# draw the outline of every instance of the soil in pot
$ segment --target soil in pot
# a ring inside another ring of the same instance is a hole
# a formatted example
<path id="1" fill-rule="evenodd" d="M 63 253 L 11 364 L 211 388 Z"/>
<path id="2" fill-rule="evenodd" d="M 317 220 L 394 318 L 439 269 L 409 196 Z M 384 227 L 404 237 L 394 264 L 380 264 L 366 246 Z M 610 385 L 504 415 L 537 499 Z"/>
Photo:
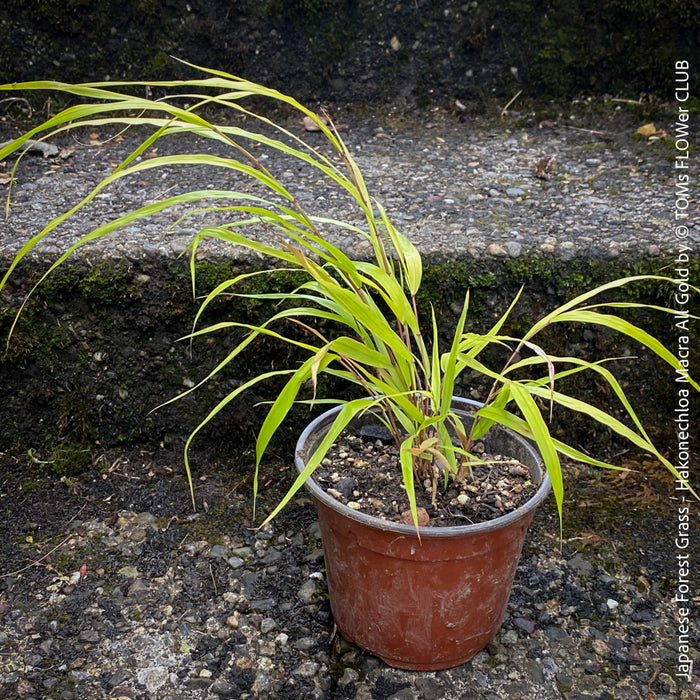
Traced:
<path id="1" fill-rule="evenodd" d="M 410 524 L 412 520 L 401 474 L 398 449 L 383 436 L 378 438 L 376 431 L 370 430 L 365 434 L 345 431 L 335 443 L 313 477 L 317 484 L 331 496 L 348 507 L 385 520 Z M 458 485 L 450 482 L 445 489 L 443 477 L 438 478 L 436 490 L 430 479 L 421 484 L 416 484 L 416 495 L 420 524 L 432 526 L 456 526 L 487 521 L 513 511 L 526 502 L 536 493 L 538 486 L 532 482 L 529 471 L 520 461 L 503 455 L 485 453 L 483 443 L 477 443 L 473 449 L 483 463 L 474 463 L 464 484 Z"/>

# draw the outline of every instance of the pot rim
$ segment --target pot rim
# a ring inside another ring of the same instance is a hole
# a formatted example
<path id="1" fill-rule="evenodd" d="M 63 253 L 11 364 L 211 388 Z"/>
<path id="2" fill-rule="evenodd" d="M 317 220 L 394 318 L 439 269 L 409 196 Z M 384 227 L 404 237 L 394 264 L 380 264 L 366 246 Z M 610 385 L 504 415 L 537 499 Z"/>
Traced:
<path id="1" fill-rule="evenodd" d="M 419 526 L 417 531 L 415 526 L 384 520 L 360 511 L 354 510 L 329 495 L 313 480 L 313 475 L 305 481 L 305 485 L 314 497 L 328 507 L 341 512 L 347 517 L 368 526 L 406 536 L 416 536 L 428 538 L 445 538 L 468 534 L 478 534 L 505 527 L 529 514 L 547 497 L 551 488 L 551 481 L 540 454 L 529 441 L 507 428 L 502 428 L 520 442 L 530 455 L 540 472 L 541 482 L 535 494 L 525 503 L 509 513 L 486 521 L 464 525 L 439 527 Z M 341 404 L 323 413 L 308 424 L 298 439 L 295 452 L 295 465 L 300 474 L 304 470 L 305 463 L 302 454 L 305 445 L 321 423 L 328 421 L 343 408 Z M 480 402 L 460 397 L 453 397 L 453 403 L 464 410 L 470 407 L 480 407 L 484 405 Z"/>

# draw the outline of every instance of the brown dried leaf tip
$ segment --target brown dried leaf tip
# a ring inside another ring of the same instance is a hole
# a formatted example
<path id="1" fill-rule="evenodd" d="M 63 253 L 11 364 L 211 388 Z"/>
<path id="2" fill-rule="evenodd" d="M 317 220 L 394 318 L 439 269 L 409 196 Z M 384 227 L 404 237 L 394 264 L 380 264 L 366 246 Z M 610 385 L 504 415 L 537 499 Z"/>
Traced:
<path id="1" fill-rule="evenodd" d="M 556 160 L 556 154 L 547 154 L 541 158 L 536 164 L 535 169 L 534 176 L 541 179 L 550 180 L 553 175 L 553 171 Z"/>

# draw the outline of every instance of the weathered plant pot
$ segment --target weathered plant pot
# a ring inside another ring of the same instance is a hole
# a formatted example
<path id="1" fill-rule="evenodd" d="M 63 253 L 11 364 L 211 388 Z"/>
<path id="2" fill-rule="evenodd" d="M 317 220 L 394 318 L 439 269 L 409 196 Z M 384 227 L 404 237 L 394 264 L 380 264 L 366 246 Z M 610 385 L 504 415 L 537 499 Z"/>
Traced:
<path id="1" fill-rule="evenodd" d="M 331 608 L 338 629 L 345 638 L 377 655 L 390 665 L 413 670 L 438 670 L 462 664 L 487 645 L 497 632 L 502 622 L 527 529 L 537 506 L 549 494 L 550 482 L 538 453 L 529 443 L 510 431 L 492 429 L 485 441 L 488 450 L 515 457 L 528 467 L 539 488 L 535 496 L 515 511 L 487 522 L 455 527 L 421 527 L 419 542 L 415 527 L 387 521 L 350 509 L 330 496 L 310 478 L 306 484 L 317 509 L 322 536 Z M 329 428 L 340 408 L 335 408 L 323 414 L 308 426 L 297 443 L 296 466 L 300 472 Z M 468 408 L 481 405 L 465 399 L 455 399 L 454 404 L 464 415 L 465 425 L 469 424 Z"/>

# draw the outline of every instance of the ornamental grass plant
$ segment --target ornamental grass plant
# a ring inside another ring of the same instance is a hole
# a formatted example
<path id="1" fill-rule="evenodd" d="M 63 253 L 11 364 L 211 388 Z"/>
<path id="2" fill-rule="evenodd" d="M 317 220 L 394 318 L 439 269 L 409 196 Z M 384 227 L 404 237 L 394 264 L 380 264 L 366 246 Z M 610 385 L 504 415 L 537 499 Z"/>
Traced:
<path id="1" fill-rule="evenodd" d="M 271 438 L 300 396 L 303 386 L 315 390 L 322 375 L 337 377 L 359 388 L 363 395 L 354 399 L 303 399 L 307 402 L 343 405 L 322 443 L 268 519 L 274 517 L 311 475 L 349 422 L 369 410 L 376 411 L 396 442 L 407 503 L 417 524 L 415 484 L 430 479 L 435 489 L 470 478 L 471 466 L 480 459 L 472 447 L 496 423 L 536 443 L 550 477 L 561 520 L 564 497 L 562 457 L 609 469 L 617 465 L 587 454 L 549 431 L 553 409 L 582 414 L 653 457 L 678 480 L 678 471 L 650 439 L 608 361 L 548 352 L 541 338 L 553 324 L 585 324 L 628 336 L 677 370 L 679 361 L 659 340 L 621 315 L 625 310 L 642 308 L 673 317 L 675 309 L 610 299 L 621 289 L 642 283 L 675 284 L 667 277 L 646 275 L 618 279 L 591 289 L 551 311 L 518 337 L 507 333 L 507 322 L 520 293 L 486 333 L 470 331 L 468 292 L 449 344 L 441 345 L 435 313 L 419 314 L 417 300 L 423 273 L 422 259 L 414 244 L 393 225 L 390 214 L 372 197 L 353 155 L 327 115 L 319 115 L 285 94 L 219 71 L 198 69 L 203 77 L 186 81 L 65 84 L 39 81 L 0 86 L 1 91 L 59 91 L 76 102 L 0 149 L 0 161 L 17 153 L 12 177 L 31 140 L 46 141 L 78 129 L 149 129 L 149 135 L 106 177 L 70 210 L 53 220 L 23 245 L 0 281 L 2 289 L 19 263 L 46 237 L 84 207 L 97 205 L 96 198 L 120 178 L 134 178 L 148 169 L 205 166 L 228 172 L 232 189 L 200 189 L 167 196 L 103 223 L 69 245 L 41 278 L 38 285 L 82 246 L 103 236 L 119 236 L 121 230 L 139 220 L 172 210 L 179 213 L 179 224 L 195 213 L 209 212 L 225 218 L 224 224 L 202 226 L 188 245 L 193 293 L 197 294 L 195 257 L 199 247 L 209 239 L 241 247 L 270 261 L 270 268 L 239 274 L 203 294 L 189 340 L 232 329 L 243 330 L 244 337 L 201 382 L 171 401 L 198 389 L 264 335 L 295 346 L 307 356 L 299 366 L 266 371 L 245 382 L 220 399 L 185 442 L 184 463 L 193 490 L 189 452 L 196 433 L 248 388 L 281 377 L 284 386 L 272 401 L 257 438 L 255 490 L 257 494 L 257 468 Z M 239 285 L 258 275 L 271 275 L 281 268 L 302 271 L 305 279 L 292 293 L 247 293 L 270 308 L 269 318 L 257 326 L 236 318 L 203 327 L 202 314 L 216 299 L 243 293 Z M 303 206 L 278 173 L 275 155 L 313 169 L 353 202 L 358 218 L 352 221 L 334 219 Z M 458 378 L 466 371 L 483 375 L 492 385 L 469 430 L 451 407 Z M 616 404 L 606 411 L 560 389 L 563 378 L 586 372 L 608 386 Z M 295 133 L 263 115 L 262 103 L 292 110 L 325 139 L 323 147 L 309 145 Z M 372 253 L 369 259 L 354 259 L 332 243 L 331 230 L 366 240 Z M 182 153 L 140 159 L 162 139 L 182 141 Z M 191 149 L 191 136 L 218 141 L 229 151 L 224 157 Z M 494 347 L 501 348 L 503 361 L 496 366 L 484 359 Z M 250 144 L 260 145 L 270 156 L 264 161 Z M 289 332 L 293 326 L 305 330 L 302 335 Z M 697 391 L 699 385 L 689 376 L 689 385 Z M 614 417 L 621 408 L 627 419 Z"/>

